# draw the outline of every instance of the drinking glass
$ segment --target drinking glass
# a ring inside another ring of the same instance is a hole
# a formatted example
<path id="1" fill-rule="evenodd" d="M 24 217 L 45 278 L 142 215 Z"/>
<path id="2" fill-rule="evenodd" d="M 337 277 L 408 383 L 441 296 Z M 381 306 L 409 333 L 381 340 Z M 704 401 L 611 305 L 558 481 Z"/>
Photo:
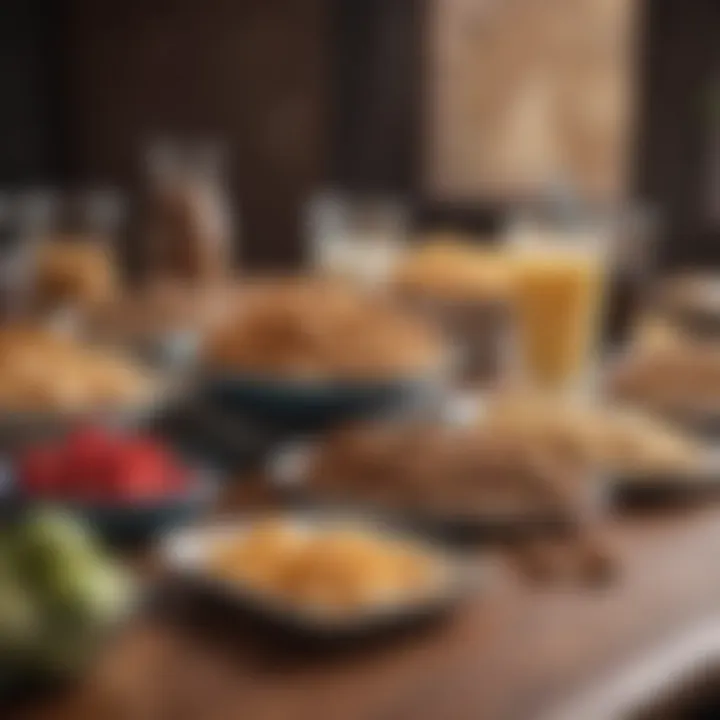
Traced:
<path id="1" fill-rule="evenodd" d="M 526 216 L 515 222 L 509 231 L 509 237 L 513 282 L 512 309 L 514 327 L 511 360 L 517 380 L 524 386 L 541 392 L 566 393 L 589 389 L 595 360 L 598 356 L 602 317 L 611 253 L 611 237 L 607 223 L 589 219 L 573 220 Z"/>
<path id="2" fill-rule="evenodd" d="M 371 287 L 382 286 L 393 273 L 397 260 L 405 245 L 407 235 L 408 219 L 407 209 L 402 202 L 390 198 L 374 196 L 356 196 L 332 191 L 319 194 L 309 202 L 306 219 L 306 233 L 309 240 L 310 258 L 312 269 L 320 273 Z"/>
<path id="3" fill-rule="evenodd" d="M 227 185 L 227 153 L 221 144 L 211 141 L 187 141 L 163 140 L 153 144 L 148 150 L 145 160 L 146 168 L 146 203 L 144 223 L 145 269 L 146 279 L 155 280 L 159 279 L 195 283 L 213 283 L 226 279 L 232 270 L 234 258 L 235 225 Z"/>
<path id="4" fill-rule="evenodd" d="M 36 233 L 37 239 L 35 263 L 35 310 L 53 315 L 59 312 L 80 312 L 112 300 L 118 292 L 121 280 L 120 261 L 118 257 L 117 237 L 124 210 L 121 196 L 114 189 L 91 188 L 55 194 L 49 201 L 47 218 L 42 230 Z"/>
<path id="5" fill-rule="evenodd" d="M 2 321 L 25 321 L 33 314 L 36 299 L 36 283 L 38 255 L 43 236 L 49 226 L 53 202 L 51 193 L 46 190 L 35 189 L 15 194 L 0 195 L 0 314 Z"/>

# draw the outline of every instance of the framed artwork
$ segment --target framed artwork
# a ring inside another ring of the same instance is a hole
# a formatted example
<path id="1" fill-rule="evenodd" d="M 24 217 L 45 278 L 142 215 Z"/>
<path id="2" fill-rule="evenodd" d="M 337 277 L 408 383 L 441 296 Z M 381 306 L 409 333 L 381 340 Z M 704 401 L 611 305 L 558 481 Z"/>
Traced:
<path id="1" fill-rule="evenodd" d="M 428 4 L 425 127 L 423 182 L 426 194 L 442 201 L 507 200 L 539 193 L 561 184 L 593 202 L 622 198 L 628 185 L 637 60 L 638 0 L 431 0 Z"/>

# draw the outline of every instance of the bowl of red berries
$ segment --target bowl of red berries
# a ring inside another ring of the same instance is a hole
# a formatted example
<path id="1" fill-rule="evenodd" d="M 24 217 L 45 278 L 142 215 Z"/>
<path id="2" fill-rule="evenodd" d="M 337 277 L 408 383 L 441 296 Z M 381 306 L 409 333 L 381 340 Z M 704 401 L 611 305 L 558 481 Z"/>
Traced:
<path id="1" fill-rule="evenodd" d="M 165 444 L 154 438 L 94 428 L 85 428 L 74 432 L 59 442 L 49 442 L 33 446 L 22 453 L 13 467 L 13 495 L 20 505 L 37 504 L 60 506 L 81 516 L 103 537 L 110 542 L 144 542 L 158 534 L 192 521 L 209 508 L 213 501 L 215 484 L 210 472 L 185 461 Z"/>

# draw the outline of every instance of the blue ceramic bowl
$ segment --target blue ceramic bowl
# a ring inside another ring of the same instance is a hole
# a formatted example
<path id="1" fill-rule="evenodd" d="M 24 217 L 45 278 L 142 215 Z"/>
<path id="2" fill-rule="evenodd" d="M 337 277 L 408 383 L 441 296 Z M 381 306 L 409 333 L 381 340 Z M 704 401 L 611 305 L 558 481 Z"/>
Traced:
<path id="1" fill-rule="evenodd" d="M 97 535 L 110 545 L 131 545 L 147 543 L 160 534 L 186 525 L 203 516 L 212 506 L 216 497 L 217 481 L 211 472 L 196 469 L 188 486 L 183 492 L 154 500 L 136 503 L 118 504 L 78 500 L 46 499 L 33 498 L 22 493 L 16 482 L 7 480 L 7 467 L 4 468 L 5 480 L 0 486 L 0 497 L 5 513 L 16 516 L 36 503 L 59 508 L 74 515 L 87 524 Z"/>
<path id="2" fill-rule="evenodd" d="M 122 506 L 85 503 L 72 503 L 67 505 L 68 509 L 85 520 L 97 534 L 111 544 L 134 544 L 145 543 L 168 531 L 191 523 L 203 515 L 211 507 L 214 497 L 214 487 L 204 478 L 202 482 L 197 482 L 184 493 L 156 501 Z"/>
<path id="3" fill-rule="evenodd" d="M 361 381 L 323 381 L 275 379 L 238 375 L 214 375 L 203 381 L 204 394 L 211 404 L 230 416 L 254 419 L 290 429 L 313 430 L 322 429 L 346 421 L 406 411 L 429 404 L 437 397 L 442 385 L 439 376 Z"/>

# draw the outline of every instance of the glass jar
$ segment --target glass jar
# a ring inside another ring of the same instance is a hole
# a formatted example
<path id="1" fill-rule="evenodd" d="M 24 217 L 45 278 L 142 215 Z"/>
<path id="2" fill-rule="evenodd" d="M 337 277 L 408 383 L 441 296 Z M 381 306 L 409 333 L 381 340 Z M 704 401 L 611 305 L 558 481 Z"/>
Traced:
<path id="1" fill-rule="evenodd" d="M 183 143 L 163 142 L 153 146 L 147 156 L 147 198 L 144 238 L 146 251 L 145 276 L 153 280 L 179 280 L 185 282 L 211 282 L 224 279 L 233 265 L 233 227 L 224 174 L 224 155 L 221 148 L 211 143 Z"/>
<path id="2" fill-rule="evenodd" d="M 117 244 L 117 237 L 123 213 L 123 203 L 119 194 L 112 190 L 94 188 L 59 194 L 50 200 L 48 217 L 41 230 L 34 233 L 38 238 L 36 247 L 34 289 L 35 307 L 40 313 L 53 314 L 63 311 L 83 311 L 111 302 L 118 295 L 121 285 L 121 272 Z"/>
<path id="3" fill-rule="evenodd" d="M 47 225 L 49 198 L 46 193 L 32 192 L 13 197 L 6 195 L 0 196 L 0 318 L 3 322 L 23 320 L 31 313 L 35 290 L 35 268 L 39 238 Z"/>

